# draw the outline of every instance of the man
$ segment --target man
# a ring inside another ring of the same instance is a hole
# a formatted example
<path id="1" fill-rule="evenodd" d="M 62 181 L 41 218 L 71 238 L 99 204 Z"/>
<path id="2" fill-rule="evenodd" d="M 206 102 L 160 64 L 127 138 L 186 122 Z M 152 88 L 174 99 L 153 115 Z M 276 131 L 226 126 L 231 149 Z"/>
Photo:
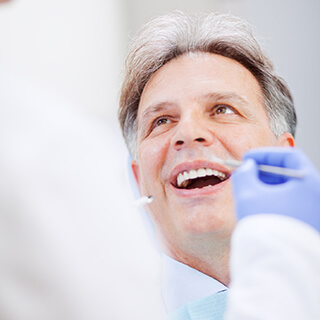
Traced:
<path id="1" fill-rule="evenodd" d="M 217 316 L 222 316 L 225 303 L 224 292 L 229 283 L 229 256 L 231 235 L 236 223 L 234 213 L 230 177 L 232 169 L 222 164 L 221 159 L 240 159 L 247 150 L 264 146 L 293 147 L 296 119 L 292 98 L 287 86 L 275 73 L 271 63 L 260 47 L 247 23 L 233 16 L 212 14 L 205 17 L 190 17 L 180 13 L 174 13 L 156 19 L 147 24 L 134 41 L 127 58 L 125 76 L 121 95 L 119 116 L 124 136 L 132 156 L 132 170 L 141 194 L 153 196 L 154 200 L 148 207 L 148 212 L 154 224 L 157 236 L 164 253 L 164 269 L 166 273 L 162 293 L 167 313 L 177 312 L 191 315 L 198 301 L 204 301 L 213 294 L 220 293 L 214 302 L 218 307 Z"/>

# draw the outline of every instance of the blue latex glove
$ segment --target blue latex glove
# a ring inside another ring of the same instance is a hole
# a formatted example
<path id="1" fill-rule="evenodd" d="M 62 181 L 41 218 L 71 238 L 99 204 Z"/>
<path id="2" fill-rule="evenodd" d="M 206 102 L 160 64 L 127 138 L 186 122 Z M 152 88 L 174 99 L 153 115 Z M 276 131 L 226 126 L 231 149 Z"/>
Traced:
<path id="1" fill-rule="evenodd" d="M 268 213 L 284 215 L 290 217 L 295 218 L 308 224 L 320 232 L 320 175 L 316 169 L 302 151 L 294 148 L 276 148 L 264 148 L 251 150 L 244 155 L 244 164 L 239 167 L 232 175 L 232 180 L 235 202 L 236 211 L 238 219 L 251 215 L 261 213 Z M 295 178 L 291 178 L 265 173 L 258 171 L 258 164 L 264 164 L 297 169 L 305 172 L 305 177 L 301 179 Z"/>

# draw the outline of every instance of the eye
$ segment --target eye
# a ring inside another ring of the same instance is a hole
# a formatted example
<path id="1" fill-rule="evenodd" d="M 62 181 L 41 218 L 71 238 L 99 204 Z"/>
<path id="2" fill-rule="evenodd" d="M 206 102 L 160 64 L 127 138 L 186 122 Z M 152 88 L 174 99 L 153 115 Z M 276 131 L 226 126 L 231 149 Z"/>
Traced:
<path id="1" fill-rule="evenodd" d="M 175 123 L 174 116 L 170 115 L 159 115 L 159 116 L 154 118 L 152 121 L 150 119 L 150 123 L 147 130 L 146 137 L 154 131 L 156 132 L 156 134 L 162 133 L 165 132 L 170 129 L 173 123 Z"/>
<path id="2" fill-rule="evenodd" d="M 234 109 L 233 108 L 226 105 L 219 105 L 215 107 L 213 111 L 215 112 L 213 113 L 219 115 L 224 114 L 222 115 L 229 114 L 234 114 L 236 113 Z"/>
<path id="3" fill-rule="evenodd" d="M 156 119 L 154 123 L 155 128 L 156 127 L 166 124 L 171 123 L 171 120 L 170 119 L 165 117 L 161 117 L 161 118 Z"/>

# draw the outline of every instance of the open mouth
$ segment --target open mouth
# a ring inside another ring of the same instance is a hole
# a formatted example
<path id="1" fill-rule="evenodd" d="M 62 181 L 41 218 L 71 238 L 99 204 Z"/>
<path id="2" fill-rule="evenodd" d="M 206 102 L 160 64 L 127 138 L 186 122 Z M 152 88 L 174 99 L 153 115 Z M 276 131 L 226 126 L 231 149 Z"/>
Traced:
<path id="1" fill-rule="evenodd" d="M 189 171 L 185 171 L 178 174 L 176 180 L 176 187 L 180 189 L 189 189 L 204 188 L 213 186 L 218 184 L 228 179 L 229 178 L 229 174 L 216 170 L 208 168 L 200 168 L 198 169 L 193 169 Z"/>

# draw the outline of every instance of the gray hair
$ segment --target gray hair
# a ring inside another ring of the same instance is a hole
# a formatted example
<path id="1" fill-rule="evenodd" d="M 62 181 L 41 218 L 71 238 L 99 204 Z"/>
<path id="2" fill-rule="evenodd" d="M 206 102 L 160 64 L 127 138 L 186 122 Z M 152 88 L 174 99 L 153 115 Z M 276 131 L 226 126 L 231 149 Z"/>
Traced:
<path id="1" fill-rule="evenodd" d="M 132 43 L 126 61 L 124 79 L 121 92 L 119 114 L 119 119 L 123 134 L 130 153 L 135 159 L 137 155 L 137 116 L 140 98 L 145 86 L 155 72 L 169 61 L 179 56 L 193 52 L 205 52 L 218 54 L 232 59 L 240 63 L 253 74 L 261 86 L 264 104 L 268 115 L 270 128 L 277 137 L 289 131 L 294 137 L 296 124 L 296 115 L 291 94 L 285 82 L 275 72 L 271 62 L 262 49 L 253 33 L 251 26 L 245 21 L 229 14 L 216 14 L 212 13 L 206 16 L 196 15 L 189 16 L 181 12 L 174 12 L 152 20 L 142 28 Z"/>

